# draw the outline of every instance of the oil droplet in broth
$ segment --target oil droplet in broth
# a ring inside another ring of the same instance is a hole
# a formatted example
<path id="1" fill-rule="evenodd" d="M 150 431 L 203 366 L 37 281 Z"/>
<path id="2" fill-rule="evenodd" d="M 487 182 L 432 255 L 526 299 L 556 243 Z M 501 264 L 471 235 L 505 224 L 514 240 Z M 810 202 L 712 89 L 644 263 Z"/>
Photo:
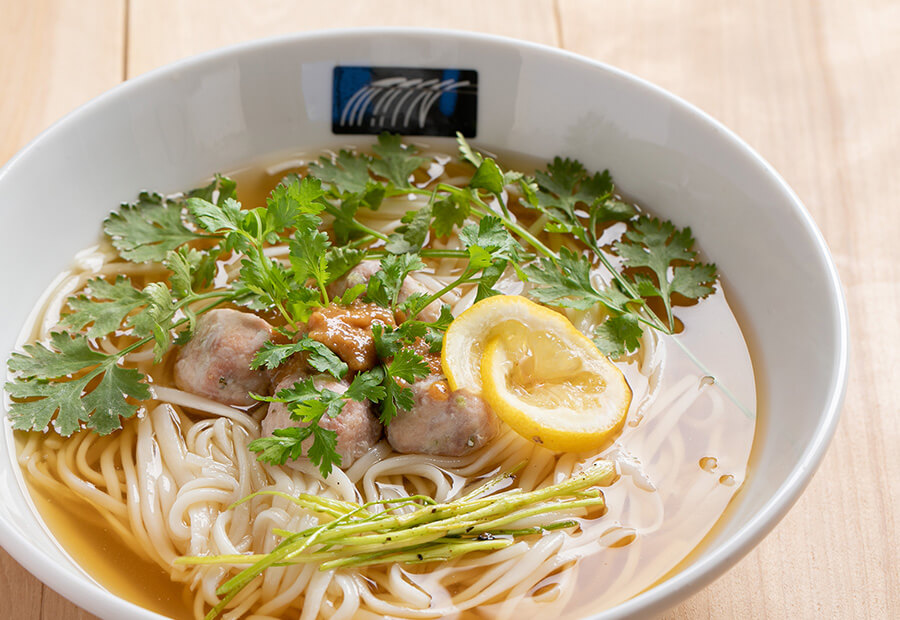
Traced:
<path id="1" fill-rule="evenodd" d="M 699 460 L 699 464 L 702 469 L 707 472 L 712 473 L 718 467 L 718 463 L 716 458 L 712 457 L 704 457 Z"/>

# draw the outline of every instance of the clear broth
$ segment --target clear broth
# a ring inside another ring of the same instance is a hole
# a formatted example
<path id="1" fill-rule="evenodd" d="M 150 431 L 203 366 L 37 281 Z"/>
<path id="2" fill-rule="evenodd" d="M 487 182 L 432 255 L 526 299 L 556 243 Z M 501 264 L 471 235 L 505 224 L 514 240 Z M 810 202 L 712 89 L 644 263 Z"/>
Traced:
<path id="1" fill-rule="evenodd" d="M 565 607 L 563 617 L 580 617 L 614 606 L 653 586 L 684 561 L 718 522 L 745 479 L 755 429 L 756 389 L 750 356 L 742 332 L 722 292 L 691 306 L 676 309 L 686 329 L 677 337 L 717 378 L 713 384 L 683 349 L 667 337 L 660 362 L 663 366 L 655 391 L 634 360 L 621 366 L 635 394 L 623 432 L 605 454 L 619 463 L 621 477 L 604 491 L 609 511 L 585 527 L 600 528 L 595 550 L 580 561 L 575 594 Z M 108 590 L 125 599 L 174 619 L 194 617 L 186 585 L 172 581 L 160 567 L 136 555 L 117 533 L 104 526 L 97 509 L 73 494 L 62 499 L 47 492 L 44 487 L 29 483 L 29 490 L 42 517 L 63 547 L 75 561 Z M 264 198 L 286 172 L 303 170 L 302 156 L 290 158 L 281 156 L 235 172 L 240 200 L 246 205 L 264 204 Z M 503 610 L 503 602 L 495 602 L 459 615 L 479 617 Z M 660 397 L 673 394 L 672 402 L 641 409 L 653 392 Z M 428 574 L 409 570 L 407 577 L 427 592 Z M 532 590 L 532 594 L 547 595 L 554 587 L 550 576 Z M 519 165 L 517 169 L 534 169 L 535 162 L 514 156 L 502 158 Z M 678 411 L 681 402 L 693 401 L 685 411 Z M 540 614 L 540 606 L 522 608 Z"/>

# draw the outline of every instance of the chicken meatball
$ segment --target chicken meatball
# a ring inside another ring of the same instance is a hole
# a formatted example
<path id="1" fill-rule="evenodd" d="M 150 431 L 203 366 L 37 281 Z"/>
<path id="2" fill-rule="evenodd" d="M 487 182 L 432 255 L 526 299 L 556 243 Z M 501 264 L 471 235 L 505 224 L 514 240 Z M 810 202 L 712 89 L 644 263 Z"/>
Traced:
<path id="1" fill-rule="evenodd" d="M 248 406 L 256 403 L 249 393 L 268 394 L 269 376 L 263 371 L 250 369 L 251 362 L 255 354 L 272 335 L 272 327 L 264 320 L 252 314 L 229 309 L 215 309 L 199 317 L 193 337 L 178 353 L 174 369 L 174 380 L 178 388 L 229 405 Z"/>
<path id="2" fill-rule="evenodd" d="M 380 262 L 372 260 L 366 260 L 361 262 L 328 287 L 328 294 L 334 297 L 340 296 L 347 290 L 359 284 L 367 284 L 370 279 L 380 268 Z M 433 293 L 411 277 L 407 275 L 402 284 L 398 296 L 398 302 L 402 302 L 417 293 L 428 295 Z M 418 315 L 419 320 L 430 322 L 436 321 L 440 315 L 441 303 L 436 300 L 424 308 Z"/>
<path id="3" fill-rule="evenodd" d="M 382 435 L 383 427 L 373 413 L 371 405 L 368 401 L 362 402 L 346 400 L 340 414 L 333 418 L 325 414 L 319 421 L 319 427 L 337 432 L 337 452 L 341 458 L 341 468 L 346 469 L 378 443 Z M 291 419 L 286 403 L 273 402 L 269 404 L 268 412 L 262 423 L 262 433 L 266 436 L 272 436 L 275 429 L 300 426 L 304 423 Z M 345 381 L 338 381 L 326 375 L 318 375 L 313 377 L 314 386 L 319 389 L 328 389 L 337 393 L 344 393 L 350 385 Z M 293 386 L 297 381 L 307 378 L 304 373 L 294 372 L 281 380 L 274 389 L 274 393 Z M 308 451 L 313 442 L 311 436 L 301 444 L 304 454 Z M 289 461 L 285 464 L 290 467 L 295 461 Z"/>
<path id="4" fill-rule="evenodd" d="M 444 378 L 439 375 L 432 375 L 413 384 L 414 405 L 410 411 L 401 411 L 386 428 L 386 436 L 393 449 L 402 453 L 420 453 L 444 456 L 462 456 L 482 447 L 499 433 L 499 419 L 480 396 L 463 389 L 451 391 Z"/>

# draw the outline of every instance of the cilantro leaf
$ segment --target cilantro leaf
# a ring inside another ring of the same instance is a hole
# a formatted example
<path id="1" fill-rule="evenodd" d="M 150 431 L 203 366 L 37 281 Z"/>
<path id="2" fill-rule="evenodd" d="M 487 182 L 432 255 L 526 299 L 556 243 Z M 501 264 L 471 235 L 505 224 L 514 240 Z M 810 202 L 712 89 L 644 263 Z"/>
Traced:
<path id="1" fill-rule="evenodd" d="M 493 216 L 485 216 L 476 224 L 470 224 L 459 231 L 459 238 L 467 249 L 474 247 L 482 248 L 488 252 L 491 258 L 491 263 L 495 260 L 516 260 L 520 249 L 519 245 L 503 224 L 500 218 Z"/>
<path id="2" fill-rule="evenodd" d="M 312 434 L 311 427 L 292 427 L 273 429 L 273 437 L 260 437 L 247 444 L 250 451 L 258 453 L 257 460 L 275 465 L 282 465 L 289 460 L 296 460 L 301 458 L 303 454 L 302 442 Z"/>
<path id="3" fill-rule="evenodd" d="M 542 208 L 559 210 L 566 214 L 571 222 L 577 221 L 575 211 L 579 203 L 589 207 L 609 197 L 614 189 L 608 171 L 589 176 L 587 171 L 580 162 L 566 158 L 556 157 L 546 170 L 536 172 L 535 176 L 540 188 L 539 199 Z"/>
<path id="4" fill-rule="evenodd" d="M 372 327 L 372 334 L 377 354 L 380 359 L 386 359 L 394 356 L 401 346 L 403 341 L 403 334 L 400 330 L 390 326 L 385 326 L 375 322 Z M 419 323 L 415 321 L 408 321 L 403 325 Z"/>
<path id="5" fill-rule="evenodd" d="M 595 228 L 597 224 L 613 221 L 628 221 L 637 213 L 635 208 L 629 204 L 617 199 L 610 198 L 595 203 L 591 208 L 590 213 L 590 219 L 591 231 Z"/>
<path id="6" fill-rule="evenodd" d="M 192 259 L 192 276 L 191 289 L 198 291 L 208 288 L 213 282 L 218 270 L 218 266 L 217 262 L 222 254 L 222 250 L 220 246 L 207 251 L 201 252 L 200 258 L 195 265 Z"/>
<path id="7" fill-rule="evenodd" d="M 241 303 L 258 310 L 276 306 L 288 298 L 290 292 L 294 292 L 290 286 L 291 276 L 283 265 L 270 259 L 261 251 L 255 247 L 250 247 L 245 251 L 246 257 L 242 259 L 239 279 L 233 285 L 234 289 L 242 293 L 240 299 Z"/>
<path id="8" fill-rule="evenodd" d="M 342 458 L 337 451 L 337 435 L 336 431 L 316 425 L 311 425 L 313 439 L 313 443 L 308 450 L 307 455 L 310 461 L 318 466 L 320 472 L 324 478 L 328 476 L 335 465 L 340 466 L 342 462 Z"/>
<path id="9" fill-rule="evenodd" d="M 359 199 L 349 199 L 341 202 L 340 206 L 331 208 L 327 211 L 335 217 L 331 228 L 336 242 L 342 246 L 347 243 L 351 239 L 357 237 L 361 234 L 355 225 L 356 221 L 354 218 L 361 205 Z"/>
<path id="10" fill-rule="evenodd" d="M 312 313 L 318 308 L 324 307 L 323 306 L 320 290 L 308 287 L 299 287 L 295 286 L 288 290 L 285 305 L 289 312 L 296 322 L 304 322 L 308 321 Z"/>
<path id="11" fill-rule="evenodd" d="M 161 261 L 169 251 L 201 236 L 185 227 L 182 213 L 182 204 L 177 201 L 168 201 L 158 194 L 142 192 L 135 204 L 123 204 L 118 212 L 111 213 L 103 223 L 104 231 L 118 251 L 121 257 L 132 262 L 142 262 Z"/>
<path id="12" fill-rule="evenodd" d="M 499 217 L 484 215 L 479 222 L 465 226 L 458 235 L 468 253 L 468 263 L 462 275 L 443 289 L 431 295 L 412 295 L 401 306 L 412 320 L 426 307 L 444 293 L 461 284 L 479 281 L 479 286 L 477 295 L 478 299 L 499 293 L 491 288 L 503 273 L 510 261 L 518 259 L 520 246 L 508 231 Z M 381 283 L 372 281 L 380 274 L 376 273 L 370 281 L 367 295 L 370 300 L 386 306 L 387 295 L 380 291 Z M 407 271 L 403 273 L 399 280 L 385 279 L 394 283 L 398 290 Z M 393 308 L 397 303 L 394 295 L 389 306 Z M 473 277 L 482 272 L 480 278 Z M 417 270 L 423 268 L 416 265 Z M 421 264 L 417 256 L 416 261 Z"/>
<path id="13" fill-rule="evenodd" d="M 126 397 L 144 400 L 150 397 L 149 387 L 144 382 L 145 376 L 133 369 L 125 369 L 115 365 L 119 355 L 107 355 L 90 349 L 86 337 L 80 334 L 73 337 L 66 333 L 52 333 L 49 347 L 41 344 L 25 345 L 24 354 L 14 353 L 8 363 L 9 369 L 22 374 L 5 385 L 6 392 L 14 399 L 10 404 L 9 415 L 15 428 L 22 430 L 43 430 L 53 419 L 53 425 L 61 435 L 67 436 L 80 429 L 83 424 L 103 435 L 121 427 L 121 418 L 132 417 L 138 407 L 129 403 Z M 92 380 L 102 374 L 102 378 L 91 390 L 85 393 Z M 65 377 L 92 368 L 89 372 L 72 380 Z"/>
<path id="14" fill-rule="evenodd" d="M 328 251 L 331 245 L 327 235 L 313 228 L 302 228 L 297 230 L 290 243 L 290 261 L 293 268 L 294 277 L 297 282 L 305 283 L 310 279 L 314 280 L 317 286 L 323 289 L 329 280 L 328 265 Z"/>
<path id="15" fill-rule="evenodd" d="M 714 291 L 715 265 L 695 263 L 696 252 L 692 250 L 694 241 L 689 227 L 679 231 L 672 223 L 641 215 L 625 233 L 624 239 L 613 244 L 614 250 L 622 259 L 625 266 L 636 269 L 643 268 L 650 270 L 655 278 L 655 282 L 644 276 L 632 277 L 643 297 L 659 296 L 665 304 L 669 328 L 674 326 L 671 295 L 677 293 L 692 299 L 704 297 Z"/>
<path id="16" fill-rule="evenodd" d="M 598 225 L 611 221 L 629 221 L 636 213 L 634 207 L 613 197 L 614 187 L 608 171 L 591 175 L 579 161 L 556 157 L 545 172 L 536 172 L 536 187 L 524 178 L 520 183 L 526 202 L 544 213 L 548 218 L 545 231 L 570 234 L 594 247 L 599 252 L 595 244 Z"/>
<path id="17" fill-rule="evenodd" d="M 410 188 L 409 178 L 416 169 L 428 162 L 427 158 L 418 156 L 415 146 L 403 144 L 401 135 L 382 133 L 378 138 L 377 144 L 373 146 L 373 150 L 379 157 L 372 160 L 369 167 L 374 173 L 388 180 L 397 188 Z"/>
<path id="18" fill-rule="evenodd" d="M 297 353 L 304 352 L 308 354 L 306 362 L 317 371 L 328 373 L 336 379 L 340 379 L 348 372 L 348 366 L 325 345 L 305 335 L 298 342 L 286 344 L 277 344 L 267 341 L 255 355 L 250 367 L 255 370 L 262 367 L 273 369 L 279 366 L 290 357 Z"/>
<path id="19" fill-rule="evenodd" d="M 232 198 L 226 199 L 222 205 L 217 205 L 201 198 L 192 197 L 187 200 L 186 204 L 189 211 L 201 227 L 212 233 L 236 231 L 240 229 L 247 213 L 241 208 L 241 204 Z"/>
<path id="20" fill-rule="evenodd" d="M 585 310 L 604 300 L 600 292 L 595 289 L 590 280 L 590 271 L 592 266 L 588 257 L 576 254 L 564 246 L 560 251 L 558 269 L 551 260 L 543 258 L 534 263 L 523 268 L 524 273 L 535 286 L 528 294 L 538 302 L 564 307 L 570 307 L 581 310 Z"/>
<path id="21" fill-rule="evenodd" d="M 471 195 L 466 192 L 449 192 L 447 196 L 434 202 L 432 209 L 433 213 L 433 219 L 432 228 L 436 236 L 443 237 L 450 235 L 455 227 L 461 227 L 471 212 Z"/>
<path id="22" fill-rule="evenodd" d="M 396 329 L 404 342 L 412 344 L 418 338 L 423 339 L 429 346 L 430 353 L 441 353 L 444 333 L 454 319 L 449 304 L 442 304 L 438 318 L 433 322 L 426 322 L 413 319 L 405 321 Z M 412 315 L 410 311 L 406 309 L 405 305 L 400 308 Z M 413 300 L 412 296 L 407 302 Z"/>
<path id="23" fill-rule="evenodd" d="M 387 367 L 388 374 L 395 379 L 399 379 L 408 383 L 413 383 L 416 378 L 422 378 L 430 374 L 428 367 L 422 356 L 408 349 L 401 349 L 395 354 L 394 358 Z"/>
<path id="24" fill-rule="evenodd" d="M 535 287 L 528 294 L 539 302 L 560 307 L 569 307 L 585 311 L 599 302 L 616 313 L 630 312 L 628 304 L 635 303 L 642 305 L 640 298 L 636 300 L 623 293 L 617 286 L 613 285 L 600 289 L 595 288 L 591 281 L 590 273 L 592 266 L 588 256 L 576 254 L 563 246 L 556 266 L 548 259 L 539 259 L 536 263 L 524 267 L 523 271 Z"/>
<path id="25" fill-rule="evenodd" d="M 86 333 L 89 338 L 101 338 L 118 329 L 127 315 L 147 302 L 146 295 L 133 287 L 129 278 L 119 275 L 112 284 L 100 278 L 89 280 L 83 294 L 69 298 L 67 302 L 73 313 L 64 316 L 59 324 L 79 331 L 87 325 L 92 324 Z"/>
<path id="26" fill-rule="evenodd" d="M 267 340 L 255 355 L 251 363 L 250 368 L 254 370 L 264 367 L 268 369 L 273 369 L 278 367 L 294 354 L 305 350 L 304 346 L 300 342 L 284 344 L 276 344 Z"/>
<path id="27" fill-rule="evenodd" d="M 142 382 L 145 376 L 135 369 L 123 368 L 113 363 L 108 365 L 100 383 L 81 398 L 88 414 L 87 426 L 101 435 L 105 435 L 121 427 L 121 418 L 130 418 L 138 411 L 138 406 L 129 403 L 124 397 L 130 397 L 140 401 L 150 398 L 149 386 Z"/>
<path id="28" fill-rule="evenodd" d="M 8 362 L 8 366 L 11 371 L 20 373 L 26 378 L 53 379 L 63 377 L 100 364 L 109 357 L 105 354 L 92 350 L 85 335 L 71 335 L 65 332 L 51 332 L 50 347 L 40 343 L 28 344 L 23 347 L 24 353 L 13 352 Z"/>
<path id="29" fill-rule="evenodd" d="M 322 200 L 326 193 L 322 186 L 320 179 L 309 176 L 302 178 L 292 176 L 276 186 L 267 199 L 267 215 L 269 219 L 268 229 L 276 233 L 292 226 L 295 219 L 301 214 L 319 215 L 326 205 Z"/>
<path id="30" fill-rule="evenodd" d="M 600 289 L 595 288 L 590 279 L 591 263 L 587 256 L 576 254 L 563 246 L 557 265 L 548 259 L 541 259 L 536 263 L 525 267 L 523 271 L 535 287 L 529 292 L 529 296 L 542 303 L 557 306 L 586 310 L 599 303 L 604 305 L 611 314 L 595 331 L 593 341 L 605 355 L 620 356 L 639 347 L 641 330 L 634 305 L 642 306 L 642 300 L 634 300 L 620 290 L 616 284 Z"/>
<path id="31" fill-rule="evenodd" d="M 430 329 L 434 329 L 441 332 L 445 332 L 447 330 L 454 319 L 454 317 L 451 311 L 451 307 L 447 304 L 443 304 L 441 307 L 438 319 L 436 321 L 426 324 Z"/>
<path id="32" fill-rule="evenodd" d="M 164 266 L 172 272 L 169 282 L 173 293 L 180 299 L 193 293 L 194 275 L 203 262 L 204 254 L 192 248 L 182 248 L 169 253 L 163 261 Z"/>
<path id="33" fill-rule="evenodd" d="M 492 194 L 497 195 L 501 194 L 505 184 L 503 174 L 494 160 L 490 158 L 484 158 L 469 183 L 469 187 L 485 190 Z"/>
<path id="34" fill-rule="evenodd" d="M 414 397 L 411 388 L 399 384 L 387 375 L 384 383 L 386 395 L 381 405 L 381 410 L 379 415 L 379 419 L 383 425 L 387 426 L 398 415 L 400 411 L 408 411 L 412 409 L 414 405 Z"/>
<path id="35" fill-rule="evenodd" d="M 333 303 L 345 306 L 352 304 L 355 301 L 366 291 L 367 285 L 362 283 L 360 283 L 350 287 L 339 297 L 332 298 Z"/>
<path id="36" fill-rule="evenodd" d="M 369 173 L 369 168 L 372 162 L 372 158 L 366 155 L 357 155 L 342 149 L 333 159 L 325 156 L 320 157 L 318 163 L 314 163 L 309 166 L 309 174 L 325 182 L 332 184 L 338 191 L 338 195 L 351 194 L 360 194 L 366 192 L 369 187 L 371 180 Z"/>
<path id="37" fill-rule="evenodd" d="M 281 390 L 273 396 L 267 397 L 253 395 L 258 400 L 268 402 L 280 402 L 286 405 L 292 419 L 304 422 L 317 422 L 325 413 L 334 418 L 340 413 L 344 402 L 342 395 L 327 388 L 318 388 L 312 378 L 304 378 L 296 382 L 290 387 Z"/>
<path id="38" fill-rule="evenodd" d="M 673 276 L 671 282 L 671 290 L 690 299 L 698 299 L 703 298 L 713 293 L 715 289 L 713 284 L 716 279 L 716 267 L 712 264 L 697 264 L 690 266 L 677 266 L 673 268 Z"/>
<path id="39" fill-rule="evenodd" d="M 492 263 L 492 256 L 490 251 L 476 244 L 473 244 L 466 247 L 468 253 L 469 265 L 469 270 L 476 272 L 490 266 Z"/>
<path id="40" fill-rule="evenodd" d="M 189 191 L 186 195 L 188 198 L 193 197 L 201 198 L 207 201 L 222 205 L 227 198 L 235 198 L 236 182 L 225 175 L 216 174 L 212 181 L 206 186 Z"/>
<path id="41" fill-rule="evenodd" d="M 417 254 L 390 254 L 381 259 L 380 268 L 369 280 L 366 292 L 366 298 L 370 301 L 386 308 L 392 308 L 396 306 L 398 297 L 404 281 L 406 277 L 411 271 L 423 269 L 425 266 Z"/>
<path id="42" fill-rule="evenodd" d="M 395 232 L 391 233 L 385 247 L 387 251 L 393 254 L 401 254 L 420 251 L 425 244 L 428 236 L 428 232 L 432 217 L 432 208 L 430 204 L 416 211 L 408 211 L 402 218 L 402 225 L 397 228 Z"/>
<path id="43" fill-rule="evenodd" d="M 171 344 L 171 330 L 174 326 L 174 319 L 178 306 L 172 296 L 170 289 L 163 282 L 157 282 L 146 285 L 142 293 L 149 299 L 146 307 L 138 314 L 130 318 L 128 323 L 134 327 L 135 334 L 141 337 L 153 337 L 154 343 L 154 362 L 158 363 Z"/>
<path id="44" fill-rule="evenodd" d="M 306 377 L 285 388 L 281 389 L 274 396 L 254 396 L 255 399 L 266 402 L 279 402 L 287 404 L 291 404 L 299 402 L 314 402 L 320 400 L 321 394 L 319 389 L 315 386 L 312 378 Z"/>
<path id="45" fill-rule="evenodd" d="M 337 246 L 330 248 L 327 253 L 327 265 L 328 279 L 327 284 L 331 284 L 361 262 L 365 256 L 365 251 L 349 247 Z"/>
<path id="46" fill-rule="evenodd" d="M 493 262 L 482 270 L 482 274 L 478 281 L 475 303 L 489 297 L 502 294 L 493 287 L 506 270 L 508 261 L 504 260 L 498 260 Z"/>
<path id="47" fill-rule="evenodd" d="M 347 390 L 342 395 L 343 398 L 363 402 L 367 400 L 374 402 L 379 402 L 384 398 L 385 392 L 382 383 L 384 376 L 384 371 L 379 366 L 368 371 L 363 372 L 356 375 Z"/>
<path id="48" fill-rule="evenodd" d="M 414 382 L 416 378 L 422 378 L 431 374 L 428 365 L 420 355 L 408 349 L 401 349 L 397 350 L 391 363 L 385 366 L 385 372 L 383 384 L 385 394 L 381 404 L 381 412 L 379 418 L 384 425 L 388 425 L 395 416 L 402 410 L 408 411 L 414 406 L 414 397 L 412 391 L 408 385 Z"/>
<path id="49" fill-rule="evenodd" d="M 5 386 L 7 393 L 14 399 L 30 399 L 10 401 L 8 414 L 15 430 L 45 430 L 53 419 L 54 427 L 61 436 L 68 436 L 80 429 L 82 422 L 88 419 L 87 412 L 81 399 L 82 393 L 89 381 L 88 377 L 75 380 L 60 382 L 50 382 L 37 380 L 8 382 Z"/>
<path id="50" fill-rule="evenodd" d="M 309 444 L 306 450 L 308 459 L 319 468 L 323 478 L 327 478 L 335 464 L 340 466 L 341 458 L 337 450 L 337 433 L 332 430 L 323 428 L 315 423 L 310 423 L 304 426 L 296 426 L 273 430 L 273 436 L 257 438 L 248 444 L 248 450 L 259 453 L 256 459 L 275 465 L 282 465 L 289 460 L 296 460 L 302 458 L 304 450 L 304 443 Z M 306 442 L 311 436 L 312 442 Z"/>
<path id="51" fill-rule="evenodd" d="M 593 341 L 601 352 L 608 356 L 619 357 L 639 348 L 642 331 L 640 324 L 634 316 L 625 314 L 610 317 L 595 328 Z"/>
<path id="52" fill-rule="evenodd" d="M 477 169 L 469 187 L 485 189 L 491 193 L 499 196 L 504 186 L 523 181 L 524 176 L 521 172 L 513 171 L 502 171 L 494 160 L 472 148 L 461 133 L 457 132 L 457 140 L 460 159 L 471 164 Z"/>
<path id="53" fill-rule="evenodd" d="M 227 199 L 236 197 L 236 192 L 237 182 L 226 176 L 217 173 L 215 177 L 218 187 L 218 194 L 216 197 L 216 204 L 222 204 Z"/>
<path id="54" fill-rule="evenodd" d="M 483 156 L 472 148 L 461 132 L 457 131 L 456 136 L 460 158 L 461 159 L 471 164 L 476 168 L 480 167 L 483 161 Z"/>
<path id="55" fill-rule="evenodd" d="M 267 199 L 267 208 L 252 210 L 257 221 L 248 226 L 246 216 L 242 228 L 258 239 L 263 239 L 270 244 L 278 243 L 282 232 L 290 228 L 317 227 L 322 221 L 316 217 L 328 205 L 322 200 L 326 193 L 319 179 L 307 176 L 301 179 L 295 175 L 289 175 L 272 191 Z"/>
<path id="56" fill-rule="evenodd" d="M 471 224 L 460 230 L 459 237 L 468 252 L 469 262 L 467 269 L 461 280 L 466 280 L 479 271 L 483 272 L 478 281 L 476 301 L 499 293 L 492 288 L 504 272 L 510 260 L 518 260 L 520 247 L 499 218 L 492 216 L 485 216 L 476 224 Z"/>

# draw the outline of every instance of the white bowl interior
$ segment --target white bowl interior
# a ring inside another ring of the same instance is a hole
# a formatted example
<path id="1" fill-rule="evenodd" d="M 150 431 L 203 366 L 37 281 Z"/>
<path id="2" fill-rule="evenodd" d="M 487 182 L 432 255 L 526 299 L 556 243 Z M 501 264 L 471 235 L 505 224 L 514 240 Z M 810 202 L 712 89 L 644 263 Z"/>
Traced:
<path id="1" fill-rule="evenodd" d="M 718 264 L 754 354 L 763 423 L 759 426 L 751 474 L 724 527 L 689 567 L 663 584 L 600 617 L 662 609 L 712 579 L 756 543 L 790 506 L 812 474 L 834 429 L 846 378 L 846 315 L 836 273 L 820 235 L 804 209 L 779 177 L 738 139 L 702 113 L 658 89 L 615 70 L 555 50 L 484 36 L 442 32 L 358 31 L 291 37 L 246 45 L 188 60 L 122 85 L 53 126 L 0 171 L 0 261 L 7 266 L 0 277 L 5 298 L 0 313 L 0 355 L 6 360 L 28 312 L 51 280 L 66 267 L 74 253 L 97 239 L 101 219 L 122 201 L 132 200 L 138 189 L 182 190 L 218 171 L 229 170 L 273 152 L 366 142 L 371 138 L 331 135 L 331 70 L 337 64 L 472 68 L 479 72 L 478 145 L 546 158 L 559 154 L 580 158 L 589 168 L 610 168 L 617 185 L 650 211 L 692 228 L 704 252 Z M 97 614 L 110 617 L 156 617 L 97 589 L 68 561 L 47 534 L 22 495 L 8 442 L 0 455 L 0 542 L 26 567 L 63 594 Z"/>

